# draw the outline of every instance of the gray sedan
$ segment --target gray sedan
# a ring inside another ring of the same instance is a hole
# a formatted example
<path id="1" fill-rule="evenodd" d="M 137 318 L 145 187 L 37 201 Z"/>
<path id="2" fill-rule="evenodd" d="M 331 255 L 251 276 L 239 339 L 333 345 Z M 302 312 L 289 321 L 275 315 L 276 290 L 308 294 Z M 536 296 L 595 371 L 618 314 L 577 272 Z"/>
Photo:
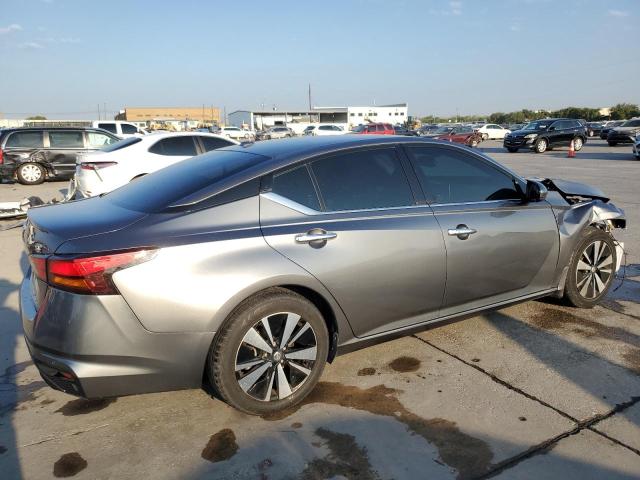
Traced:
<path id="1" fill-rule="evenodd" d="M 248 414 L 265 414 L 297 404 L 309 393 L 336 354 L 469 315 L 544 296 L 556 296 L 577 307 L 592 308 L 607 294 L 619 265 L 620 249 L 611 232 L 626 225 L 624 214 L 601 192 L 585 185 L 553 179 L 523 179 L 482 154 L 451 144 L 411 137 L 351 136 L 302 138 L 229 147 L 189 159 L 146 176 L 102 197 L 30 209 L 23 236 L 31 265 L 20 291 L 24 334 L 32 356 L 44 380 L 54 388 L 83 397 L 105 397 L 202 386 L 204 377 L 219 397 Z"/>

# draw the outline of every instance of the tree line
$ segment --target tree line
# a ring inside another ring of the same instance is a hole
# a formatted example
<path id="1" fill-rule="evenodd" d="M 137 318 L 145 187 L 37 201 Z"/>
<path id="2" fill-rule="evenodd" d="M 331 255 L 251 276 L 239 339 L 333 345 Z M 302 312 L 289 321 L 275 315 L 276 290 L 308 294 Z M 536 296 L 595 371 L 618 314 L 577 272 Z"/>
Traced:
<path id="1" fill-rule="evenodd" d="M 635 117 L 640 116 L 640 109 L 637 104 L 621 103 L 612 107 L 608 116 L 602 116 L 598 108 L 568 107 L 553 111 L 538 110 L 536 111 L 525 109 L 513 112 L 496 112 L 487 116 L 479 115 L 472 115 L 451 117 L 425 116 L 420 119 L 424 123 L 437 123 L 460 122 L 464 123 L 475 122 L 485 122 L 500 124 L 523 123 L 530 121 L 546 118 L 560 117 L 569 118 L 584 119 L 588 121 L 629 119 Z"/>

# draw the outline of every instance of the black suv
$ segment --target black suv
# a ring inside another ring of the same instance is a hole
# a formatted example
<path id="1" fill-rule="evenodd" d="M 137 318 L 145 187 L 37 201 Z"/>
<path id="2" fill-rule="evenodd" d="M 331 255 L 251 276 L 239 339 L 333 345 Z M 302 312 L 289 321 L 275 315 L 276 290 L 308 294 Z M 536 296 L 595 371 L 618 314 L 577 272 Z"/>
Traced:
<path id="1" fill-rule="evenodd" d="M 576 151 L 580 150 L 587 140 L 587 135 L 586 130 L 579 120 L 571 119 L 557 118 L 532 121 L 520 130 L 513 131 L 505 136 L 503 145 L 510 152 L 515 152 L 522 148 L 528 148 L 533 150 L 538 153 L 542 153 L 551 148 L 559 146 L 568 146 L 573 142 Z"/>
<path id="2" fill-rule="evenodd" d="M 76 166 L 76 155 L 92 151 L 122 140 L 114 135 L 104 130 L 94 128 L 70 127 L 39 127 L 35 128 L 13 128 L 2 130 L 0 134 L 0 180 L 5 179 L 11 180 L 15 178 L 19 182 L 26 185 L 34 185 L 42 183 L 46 179 L 67 179 L 73 177 Z"/>

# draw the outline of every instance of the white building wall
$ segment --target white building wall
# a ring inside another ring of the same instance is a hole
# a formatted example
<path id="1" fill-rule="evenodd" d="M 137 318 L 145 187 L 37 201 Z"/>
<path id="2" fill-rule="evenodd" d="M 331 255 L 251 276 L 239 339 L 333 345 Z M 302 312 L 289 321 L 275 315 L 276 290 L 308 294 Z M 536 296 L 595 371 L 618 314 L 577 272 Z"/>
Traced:
<path id="1" fill-rule="evenodd" d="M 407 122 L 408 106 L 370 106 L 368 107 L 348 107 L 348 120 L 350 129 L 358 125 L 373 122 L 394 124 Z"/>

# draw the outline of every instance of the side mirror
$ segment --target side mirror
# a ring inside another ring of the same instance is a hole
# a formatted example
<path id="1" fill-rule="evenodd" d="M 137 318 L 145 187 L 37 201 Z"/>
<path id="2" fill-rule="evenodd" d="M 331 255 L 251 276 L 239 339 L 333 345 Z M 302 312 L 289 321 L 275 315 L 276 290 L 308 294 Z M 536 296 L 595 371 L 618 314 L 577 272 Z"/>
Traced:
<path id="1" fill-rule="evenodd" d="M 539 202 L 545 200 L 547 196 L 548 191 L 546 187 L 541 183 L 537 181 L 533 180 L 527 180 L 526 190 L 525 197 L 526 202 Z"/>
<path id="2" fill-rule="evenodd" d="M 549 126 L 549 131 L 555 131 L 556 129 L 556 127 L 555 126 L 551 126 L 550 128 Z"/>

